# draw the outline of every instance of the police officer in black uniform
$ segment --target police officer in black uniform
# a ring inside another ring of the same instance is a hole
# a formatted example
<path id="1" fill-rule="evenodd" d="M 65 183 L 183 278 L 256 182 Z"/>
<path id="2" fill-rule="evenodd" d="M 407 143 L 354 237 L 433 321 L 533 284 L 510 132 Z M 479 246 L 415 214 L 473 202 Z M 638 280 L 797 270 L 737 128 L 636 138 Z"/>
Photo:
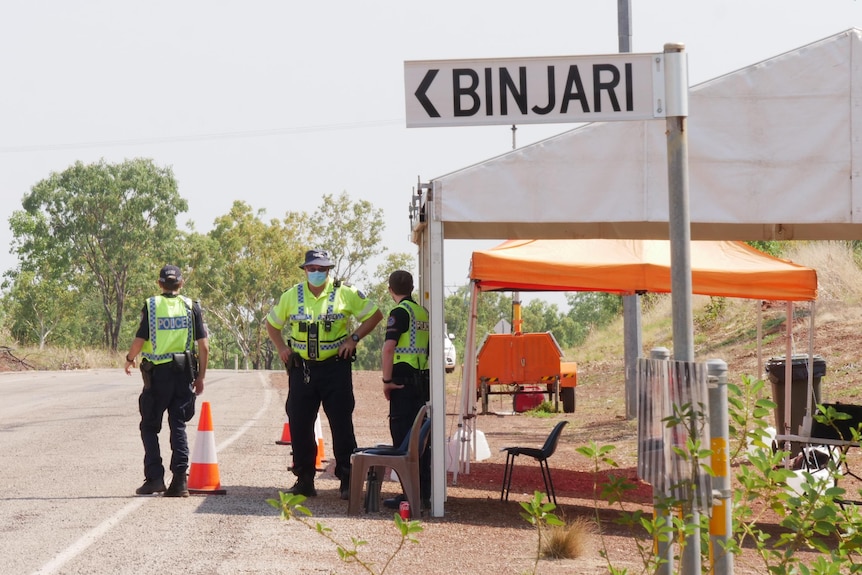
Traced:
<path id="1" fill-rule="evenodd" d="M 188 497 L 187 476 L 189 465 L 189 449 L 185 424 L 194 416 L 195 397 L 203 392 L 209 352 L 207 331 L 199 304 L 178 293 L 184 283 L 179 267 L 167 264 L 161 269 L 158 282 L 163 294 L 146 299 L 138 330 L 126 356 L 125 373 L 130 375 L 138 353 L 142 352 L 141 370 L 144 386 L 139 398 L 139 408 L 141 415 L 140 431 L 145 453 L 144 460 L 145 482 L 135 492 L 139 495 L 147 495 L 163 492 L 165 497 Z M 170 486 L 166 489 L 164 481 L 164 467 L 161 455 L 158 435 L 161 430 L 165 411 L 167 411 L 172 453 L 170 466 L 173 476 Z M 197 344 L 197 369 L 193 365 L 193 343 Z"/>
<path id="2" fill-rule="evenodd" d="M 389 425 L 393 445 L 398 446 L 409 433 L 417 414 L 430 398 L 428 361 L 429 345 L 429 326 L 427 310 L 412 299 L 412 294 L 414 287 L 412 274 L 403 270 L 395 270 L 388 278 L 389 293 L 396 303 L 388 317 L 382 355 L 382 366 L 384 394 L 389 403 Z M 431 476 L 430 449 L 426 449 L 420 460 L 420 499 L 424 508 L 430 508 Z M 384 507 L 397 509 L 405 497 L 401 496 L 384 500 Z"/>
<path id="3" fill-rule="evenodd" d="M 318 495 L 314 483 L 317 446 L 314 434 L 314 426 L 321 403 L 328 419 L 332 436 L 336 475 L 341 481 L 339 488 L 341 499 L 349 499 L 350 456 L 357 446 L 352 418 L 355 402 L 352 381 L 352 362 L 358 342 L 382 321 L 382 311 L 357 288 L 328 277 L 333 264 L 325 250 L 310 250 L 305 255 L 305 262 L 300 266 L 306 273 L 306 280 L 285 291 L 267 317 L 267 332 L 281 359 L 288 368 L 289 389 L 286 407 L 293 451 L 293 464 L 290 471 L 298 478 L 288 492 L 308 496 Z M 351 316 L 360 323 L 351 333 L 348 324 Z M 281 330 L 287 330 L 289 344 L 284 341 Z"/>

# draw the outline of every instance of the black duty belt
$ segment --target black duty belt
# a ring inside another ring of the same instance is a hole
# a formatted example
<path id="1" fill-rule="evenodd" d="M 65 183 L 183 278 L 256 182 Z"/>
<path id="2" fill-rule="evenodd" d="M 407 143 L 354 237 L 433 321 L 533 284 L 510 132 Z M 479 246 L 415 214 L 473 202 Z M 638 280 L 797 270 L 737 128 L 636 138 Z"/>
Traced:
<path id="1" fill-rule="evenodd" d="M 340 360 L 340 356 L 336 355 L 322 360 L 317 360 L 303 359 L 302 361 L 308 364 L 313 365 L 321 365 L 331 363 Z"/>
<path id="2" fill-rule="evenodd" d="M 174 367 L 174 361 L 172 360 L 167 362 L 156 364 L 152 364 L 154 370 L 160 370 Z"/>

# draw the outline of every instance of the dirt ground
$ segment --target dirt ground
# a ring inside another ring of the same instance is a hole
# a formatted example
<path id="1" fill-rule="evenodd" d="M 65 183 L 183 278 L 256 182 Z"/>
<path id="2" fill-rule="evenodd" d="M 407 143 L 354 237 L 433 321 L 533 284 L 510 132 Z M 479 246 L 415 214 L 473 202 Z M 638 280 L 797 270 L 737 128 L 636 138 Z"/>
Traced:
<path id="1" fill-rule="evenodd" d="M 415 551 L 425 562 L 430 561 L 436 565 L 425 572 L 447 573 L 469 567 L 466 558 L 446 568 L 446 560 L 457 550 L 458 556 L 466 553 L 482 572 L 513 573 L 529 572 L 531 555 L 535 553 L 536 533 L 520 515 L 521 508 L 518 502 L 530 499 L 535 490 L 544 491 L 540 469 L 534 460 L 522 457 L 516 462 L 509 501 L 500 501 L 505 456 L 499 449 L 510 445 L 541 446 L 550 430 L 561 419 L 569 420 L 551 464 L 558 505 L 557 514 L 570 520 L 578 516 L 594 517 L 592 491 L 595 477 L 589 470 L 589 461 L 574 452 L 576 447 L 598 438 L 593 433 L 597 431 L 606 440 L 634 441 L 636 424 L 606 413 L 606 419 L 591 428 L 578 421 L 579 414 L 558 414 L 545 419 L 512 412 L 512 396 L 495 396 L 489 407 L 496 413 L 478 416 L 476 426 L 486 437 L 491 457 L 483 462 L 471 462 L 469 473 L 456 476 L 447 472 L 447 495 L 444 518 L 422 517 L 426 528 L 418 537 L 420 550 Z M 354 371 L 354 385 L 357 402 L 354 418 L 358 444 L 369 445 L 388 442 L 387 405 L 382 393 L 380 372 Z M 537 573 L 607 573 L 607 567 L 599 555 L 598 539 L 591 536 L 585 557 L 563 561 L 542 561 Z M 315 515 L 326 516 L 331 523 L 345 512 L 337 506 L 329 509 L 329 498 L 317 497 L 313 502 Z M 457 429 L 456 397 L 450 394 L 447 410 L 447 437 L 451 437 Z M 641 505 L 650 501 L 650 487 L 642 483 L 631 495 L 633 504 Z M 609 545 L 622 550 L 633 540 L 626 535 L 613 536 Z M 320 494 L 329 483 L 338 484 L 330 472 L 319 475 L 317 482 Z M 385 481 L 383 487 L 383 497 L 389 497 L 401 492 L 397 482 Z M 619 473 L 636 481 L 634 467 L 627 460 Z M 377 514 L 363 514 L 365 518 L 384 519 L 391 516 L 391 511 L 381 509 Z M 285 389 L 286 377 L 282 374 L 274 374 L 272 379 L 277 388 Z M 628 551 L 623 551 L 619 559 L 621 566 L 639 566 L 627 557 Z M 324 423 L 324 445 L 329 443 L 328 429 Z"/>

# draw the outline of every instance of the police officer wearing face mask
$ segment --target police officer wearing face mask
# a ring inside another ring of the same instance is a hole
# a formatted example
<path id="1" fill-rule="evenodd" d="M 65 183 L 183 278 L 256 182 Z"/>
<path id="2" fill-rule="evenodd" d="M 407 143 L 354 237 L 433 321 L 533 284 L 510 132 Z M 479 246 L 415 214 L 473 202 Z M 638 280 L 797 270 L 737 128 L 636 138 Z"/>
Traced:
<path id="1" fill-rule="evenodd" d="M 267 332 L 288 370 L 289 390 L 286 405 L 293 455 L 292 473 L 298 478 L 288 493 L 317 496 L 314 482 L 317 445 L 314 433 L 314 426 L 321 403 L 329 421 L 336 464 L 335 473 L 340 480 L 340 498 L 349 500 L 350 457 L 356 446 L 352 416 L 355 405 L 352 381 L 351 363 L 360 340 L 374 329 L 382 319 L 382 311 L 358 289 L 330 278 L 328 273 L 334 266 L 325 250 L 310 250 L 305 255 L 305 262 L 300 267 L 306 272 L 306 280 L 285 291 L 268 315 Z M 348 329 L 351 317 L 360 323 L 351 333 Z M 287 343 L 281 334 L 284 329 L 287 333 Z"/>

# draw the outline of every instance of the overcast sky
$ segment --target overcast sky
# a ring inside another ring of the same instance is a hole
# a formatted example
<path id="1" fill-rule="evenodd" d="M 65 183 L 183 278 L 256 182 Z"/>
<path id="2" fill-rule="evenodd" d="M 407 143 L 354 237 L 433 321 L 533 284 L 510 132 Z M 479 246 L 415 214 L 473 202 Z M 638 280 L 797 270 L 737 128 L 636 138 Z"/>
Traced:
<path id="1" fill-rule="evenodd" d="M 0 50 L 3 54 L 0 99 L 0 206 L 2 244 L 10 245 L 9 217 L 36 182 L 75 163 L 145 157 L 172 168 L 190 208 L 179 222 L 192 221 L 202 233 L 239 198 L 277 218 L 287 210 L 313 212 L 321 195 L 347 193 L 354 199 L 366 199 L 386 212 L 386 245 L 393 251 L 417 253 L 409 239 L 408 204 L 417 179 L 427 180 L 512 150 L 512 130 L 506 126 L 430 128 L 405 128 L 404 60 L 496 58 L 607 54 L 619 51 L 617 1 L 436 0 L 432 2 L 332 0 L 328 2 L 183 0 L 157 1 L 5 0 L 0 7 Z M 632 0 L 632 52 L 661 52 L 666 42 L 683 42 L 688 55 L 689 81 L 693 85 L 862 24 L 862 2 L 855 0 Z M 447 241 L 445 247 L 446 286 L 466 284 L 470 251 L 495 245 L 506 238 L 478 242 Z M 569 129 L 571 125 L 523 125 L 516 131 L 518 148 Z M 17 266 L 16 257 L 0 249 L 0 271 Z M 548 301 L 565 302 L 558 294 Z"/>

